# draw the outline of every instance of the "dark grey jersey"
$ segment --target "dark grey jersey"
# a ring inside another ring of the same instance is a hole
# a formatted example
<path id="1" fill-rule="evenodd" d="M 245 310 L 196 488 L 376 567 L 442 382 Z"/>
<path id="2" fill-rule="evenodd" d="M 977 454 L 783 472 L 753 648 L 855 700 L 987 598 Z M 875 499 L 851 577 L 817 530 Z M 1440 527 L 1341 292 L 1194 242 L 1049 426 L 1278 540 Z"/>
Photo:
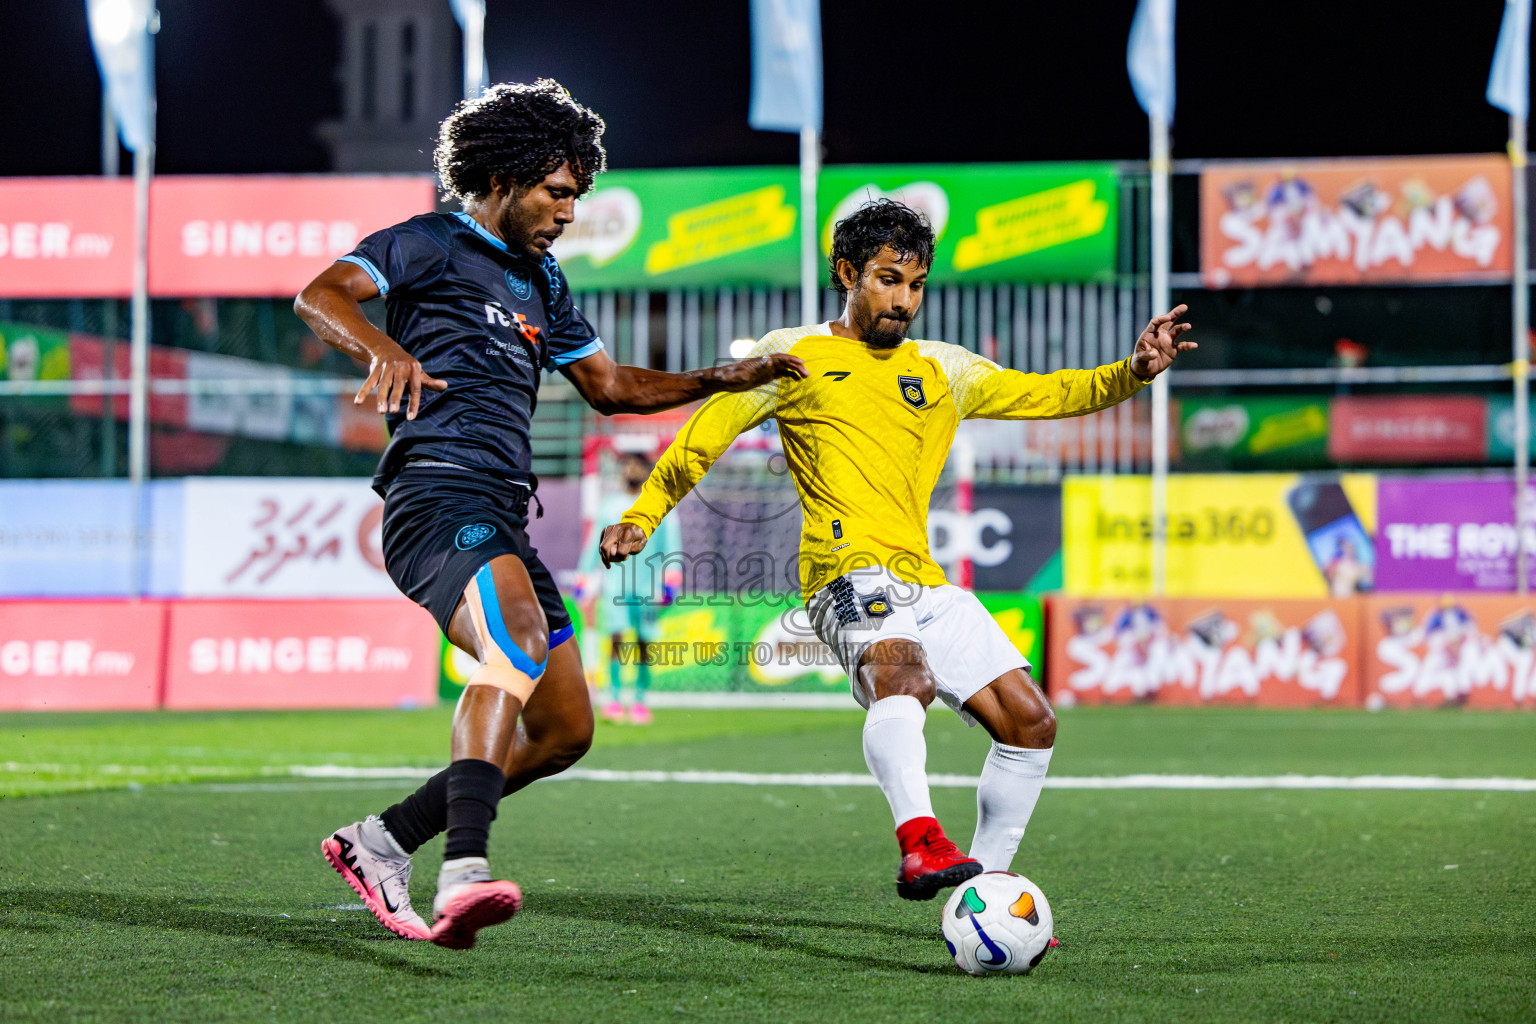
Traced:
<path id="1" fill-rule="evenodd" d="M 446 462 L 524 483 L 531 481 L 530 425 L 541 373 L 596 354 L 604 345 L 572 301 L 567 283 L 554 257 L 536 258 L 510 253 L 504 244 L 467 215 L 430 213 L 367 236 L 344 260 L 365 269 L 386 299 L 387 333 L 431 374 L 449 385 L 444 392 L 423 391 L 417 419 L 407 422 L 404 409 L 386 416 L 392 436 L 374 477 L 375 488 L 383 493 L 408 458 Z"/>

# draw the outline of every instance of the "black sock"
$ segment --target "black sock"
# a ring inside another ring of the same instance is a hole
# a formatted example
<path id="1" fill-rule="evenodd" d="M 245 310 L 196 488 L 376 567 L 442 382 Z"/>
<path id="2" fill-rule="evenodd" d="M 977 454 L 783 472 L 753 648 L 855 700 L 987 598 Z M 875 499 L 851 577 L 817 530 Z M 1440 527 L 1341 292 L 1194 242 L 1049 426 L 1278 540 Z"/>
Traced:
<path id="1" fill-rule="evenodd" d="M 380 816 L 385 827 L 407 854 L 412 854 L 427 841 L 446 829 L 449 769 L 445 769 L 429 779 L 417 790 L 398 803 L 385 810 Z"/>
<path id="2" fill-rule="evenodd" d="M 444 860 L 486 856 L 490 825 L 505 782 L 505 776 L 498 766 L 482 760 L 466 759 L 453 762 L 447 770 L 447 832 Z"/>

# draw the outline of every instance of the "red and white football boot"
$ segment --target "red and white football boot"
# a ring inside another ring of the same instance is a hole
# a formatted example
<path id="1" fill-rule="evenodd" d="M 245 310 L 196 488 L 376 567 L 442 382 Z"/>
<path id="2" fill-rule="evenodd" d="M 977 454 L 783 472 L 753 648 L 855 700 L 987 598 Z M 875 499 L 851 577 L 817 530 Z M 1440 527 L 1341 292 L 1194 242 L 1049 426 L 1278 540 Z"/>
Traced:
<path id="1" fill-rule="evenodd" d="M 907 900 L 930 900 L 942 889 L 957 885 L 981 873 L 983 868 L 980 862 L 967 856 L 945 835 L 936 818 L 918 817 L 902 823 L 895 832 L 903 854 L 896 878 L 897 894 Z"/>

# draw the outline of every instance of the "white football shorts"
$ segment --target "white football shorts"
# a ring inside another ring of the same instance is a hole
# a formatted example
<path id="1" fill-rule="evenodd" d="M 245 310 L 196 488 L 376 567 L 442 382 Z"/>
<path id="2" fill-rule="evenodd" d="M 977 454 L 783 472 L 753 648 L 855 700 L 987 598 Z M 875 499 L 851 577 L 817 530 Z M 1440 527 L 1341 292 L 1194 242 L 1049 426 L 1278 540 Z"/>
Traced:
<path id="1" fill-rule="evenodd" d="M 852 695 L 866 709 L 874 698 L 859 682 L 857 667 L 869 645 L 895 637 L 920 643 L 937 682 L 938 697 L 973 727 L 977 722 L 962 708 L 965 702 L 1001 675 L 1014 668 L 1030 669 L 1029 663 L 973 594 L 953 585 L 928 586 L 902 581 L 881 565 L 852 571 L 813 594 L 807 603 L 807 613 L 816 635 L 833 650 L 850 681 Z"/>

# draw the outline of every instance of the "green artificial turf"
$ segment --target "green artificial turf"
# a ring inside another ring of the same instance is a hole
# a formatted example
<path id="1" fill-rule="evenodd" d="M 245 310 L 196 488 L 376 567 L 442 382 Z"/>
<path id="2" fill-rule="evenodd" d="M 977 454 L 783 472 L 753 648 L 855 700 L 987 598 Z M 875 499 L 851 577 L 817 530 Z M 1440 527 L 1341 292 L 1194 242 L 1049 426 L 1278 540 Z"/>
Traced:
<path id="1" fill-rule="evenodd" d="M 885 803 L 875 788 L 567 782 L 538 785 L 504 803 L 492 838 L 492 864 L 525 885 L 526 911 L 463 953 L 390 938 L 318 855 L 322 836 L 402 795 L 408 783 L 302 782 L 276 776 L 292 764 L 439 764 L 448 716 L 437 710 L 411 713 L 0 717 L 0 763 L 75 765 L 79 772 L 7 788 L 37 795 L 0 801 L 0 1021 L 811 1021 L 1499 1021 L 1536 1019 L 1536 794 L 1467 792 L 1047 790 L 1016 862 L 1050 896 L 1062 945 L 1029 977 L 970 979 L 950 966 L 937 932 L 938 903 L 902 903 L 891 886 L 896 853 Z M 1063 712 L 1053 774 L 1144 772 L 1535 775 L 1536 717 L 1466 714 L 1346 714 L 1215 709 L 1074 709 Z M 597 767 L 860 771 L 858 713 L 670 711 L 651 729 L 604 726 L 585 764 Z M 929 723 L 931 771 L 976 773 L 986 739 L 937 714 Z M 935 790 L 936 811 L 963 844 L 975 818 L 970 791 Z M 441 845 L 436 840 L 421 851 L 414 899 L 428 907 Z M 101 766 L 146 768 L 133 789 L 64 790 L 132 781 Z M 152 781 L 193 776 L 213 781 L 161 786 Z"/>

